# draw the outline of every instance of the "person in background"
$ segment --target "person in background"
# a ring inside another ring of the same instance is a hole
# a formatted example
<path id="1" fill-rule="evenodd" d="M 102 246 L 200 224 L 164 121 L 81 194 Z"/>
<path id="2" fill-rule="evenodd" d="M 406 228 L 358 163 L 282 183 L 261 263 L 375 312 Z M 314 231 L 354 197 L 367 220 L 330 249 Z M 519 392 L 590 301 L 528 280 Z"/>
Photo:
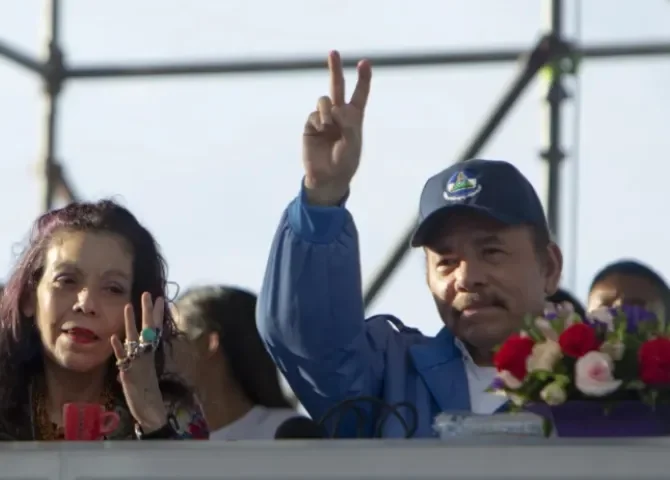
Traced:
<path id="1" fill-rule="evenodd" d="M 508 161 L 472 160 L 446 168 L 427 180 L 419 202 L 420 221 L 410 243 L 425 252 L 427 286 L 436 304 L 435 321 L 444 323 L 436 337 L 427 336 L 390 315 L 379 315 L 366 319 L 362 293 L 359 242 L 353 218 L 345 206 L 361 156 L 363 120 L 371 82 L 371 66 L 366 60 L 358 63 L 358 79 L 349 103 L 345 98 L 344 77 L 339 53 L 330 53 L 330 95 L 319 98 L 304 127 L 302 161 L 305 174 L 300 192 L 283 213 L 271 249 L 259 299 L 257 318 L 260 335 L 302 404 L 313 418 L 327 418 L 331 411 L 358 399 L 358 407 L 324 422 L 332 437 L 432 437 L 434 416 L 443 411 L 467 411 L 488 415 L 505 408 L 505 399 L 487 392 L 496 375 L 494 348 L 520 328 L 526 315 L 542 315 L 547 297 L 556 291 L 562 268 L 562 253 L 551 237 L 541 202 L 529 181 Z M 381 410 L 366 403 L 370 398 L 384 401 Z M 389 195 L 382 185 L 376 185 L 379 195 Z M 388 413 L 393 411 L 403 416 L 402 422 Z"/>
<path id="2" fill-rule="evenodd" d="M 573 295 L 565 289 L 559 288 L 554 294 L 547 297 L 547 301 L 553 304 L 559 304 L 567 303 L 571 304 L 574 310 L 580 317 L 584 318 L 585 314 L 585 309 L 581 302 Z"/>
<path id="3" fill-rule="evenodd" d="M 0 432 L 6 440 L 58 440 L 63 438 L 63 408 L 66 403 L 96 403 L 120 416 L 119 426 L 107 439 L 166 439 L 207 438 L 206 425 L 192 393 L 184 383 L 164 375 L 163 348 L 176 332 L 170 312 L 165 308 L 166 266 L 153 237 L 128 210 L 108 200 L 95 203 L 74 203 L 43 215 L 36 221 L 28 244 L 6 284 L 0 304 Z"/>
<path id="4" fill-rule="evenodd" d="M 284 394 L 280 383 L 278 371 L 259 337 L 255 321 L 256 295 L 238 288 L 223 286 L 205 286 L 190 289 L 178 298 L 174 305 L 175 318 L 178 328 L 184 335 L 188 345 L 177 341 L 175 363 L 181 374 L 191 381 L 203 406 L 205 417 L 211 430 L 210 440 L 241 440 L 272 439 L 279 425 L 289 418 L 299 416 L 294 407 Z"/>
<path id="5" fill-rule="evenodd" d="M 588 304 L 588 309 L 592 310 L 596 308 L 626 305 L 640 306 L 654 312 L 660 318 L 666 318 L 670 310 L 670 289 L 665 281 L 659 274 L 649 267 L 635 260 L 619 260 L 608 265 L 599 271 L 594 277 L 589 289 Z"/>

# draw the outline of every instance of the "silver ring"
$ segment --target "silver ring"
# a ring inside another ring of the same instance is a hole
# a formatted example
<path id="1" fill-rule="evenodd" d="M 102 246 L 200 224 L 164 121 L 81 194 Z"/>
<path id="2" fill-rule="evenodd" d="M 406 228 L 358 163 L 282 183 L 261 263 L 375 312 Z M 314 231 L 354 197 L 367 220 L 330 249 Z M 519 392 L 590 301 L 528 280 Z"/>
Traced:
<path id="1" fill-rule="evenodd" d="M 160 329 L 155 329 L 155 339 L 149 342 L 146 341 L 140 336 L 137 352 L 140 354 L 151 353 L 156 351 L 160 345 L 161 331 Z"/>
<path id="2" fill-rule="evenodd" d="M 124 347 L 127 357 L 132 358 L 134 358 L 138 353 L 140 345 L 139 342 L 135 341 L 130 341 L 126 340 L 124 343 Z"/>
<path id="3" fill-rule="evenodd" d="M 132 362 L 132 358 L 129 356 L 125 357 L 125 358 L 117 360 L 116 364 L 118 369 L 123 372 L 127 371 L 130 369 Z"/>
<path id="4" fill-rule="evenodd" d="M 148 343 L 140 342 L 137 349 L 137 355 L 141 355 L 154 352 L 156 350 L 157 346 L 157 342 L 152 342 Z"/>

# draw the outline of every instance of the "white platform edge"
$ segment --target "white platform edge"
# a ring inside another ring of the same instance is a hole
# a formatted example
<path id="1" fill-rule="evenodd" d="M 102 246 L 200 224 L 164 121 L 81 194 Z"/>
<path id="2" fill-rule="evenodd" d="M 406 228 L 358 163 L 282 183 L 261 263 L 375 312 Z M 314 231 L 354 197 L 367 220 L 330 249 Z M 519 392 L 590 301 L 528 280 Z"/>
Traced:
<path id="1" fill-rule="evenodd" d="M 573 478 L 608 479 L 653 479 L 670 478 L 670 439 L 655 439 L 595 441 L 590 442 L 561 439 L 498 442 L 478 440 L 474 442 L 400 441 L 335 441 L 219 442 L 197 441 L 173 442 L 41 443 L 0 443 L 0 479 L 46 479 L 59 480 L 82 479 L 224 479 L 228 478 L 263 479 L 314 478 L 447 479 L 473 478 L 517 479 L 569 479 Z"/>

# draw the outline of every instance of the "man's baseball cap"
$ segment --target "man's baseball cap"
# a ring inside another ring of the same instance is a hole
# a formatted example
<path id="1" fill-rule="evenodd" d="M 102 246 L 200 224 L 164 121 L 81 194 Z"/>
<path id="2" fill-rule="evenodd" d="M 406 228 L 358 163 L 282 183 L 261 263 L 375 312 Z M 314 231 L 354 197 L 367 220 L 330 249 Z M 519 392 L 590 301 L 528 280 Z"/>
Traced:
<path id="1" fill-rule="evenodd" d="M 416 247 L 425 245 L 430 235 L 453 213 L 470 211 L 485 214 L 507 225 L 528 225 L 548 229 L 547 223 L 542 204 L 534 188 L 518 169 L 508 162 L 478 159 L 474 159 L 453 165 L 432 177 L 427 181 L 421 194 L 419 210 L 419 222 L 411 241 L 411 246 Z"/>

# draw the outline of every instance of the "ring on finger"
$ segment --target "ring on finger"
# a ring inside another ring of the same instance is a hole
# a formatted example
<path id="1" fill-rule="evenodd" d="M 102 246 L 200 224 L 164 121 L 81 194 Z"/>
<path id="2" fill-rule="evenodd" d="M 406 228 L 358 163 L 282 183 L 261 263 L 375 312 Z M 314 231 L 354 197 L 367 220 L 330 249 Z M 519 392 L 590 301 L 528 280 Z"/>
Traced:
<path id="1" fill-rule="evenodd" d="M 158 346 L 154 343 L 147 343 L 141 342 L 138 347 L 137 351 L 137 355 L 141 355 L 151 353 L 155 351 L 157 347 Z"/>
<path id="2" fill-rule="evenodd" d="M 138 354 L 139 346 L 139 342 L 126 340 L 124 343 L 124 347 L 127 357 L 133 358 L 134 357 Z"/>
<path id="3" fill-rule="evenodd" d="M 132 358 L 128 356 L 127 357 L 120 359 L 117 360 L 116 364 L 118 369 L 123 372 L 127 371 L 130 369 L 132 362 Z"/>
<path id="4" fill-rule="evenodd" d="M 157 328 L 143 328 L 140 334 L 140 343 L 145 343 L 157 344 L 160 340 L 161 331 Z"/>

